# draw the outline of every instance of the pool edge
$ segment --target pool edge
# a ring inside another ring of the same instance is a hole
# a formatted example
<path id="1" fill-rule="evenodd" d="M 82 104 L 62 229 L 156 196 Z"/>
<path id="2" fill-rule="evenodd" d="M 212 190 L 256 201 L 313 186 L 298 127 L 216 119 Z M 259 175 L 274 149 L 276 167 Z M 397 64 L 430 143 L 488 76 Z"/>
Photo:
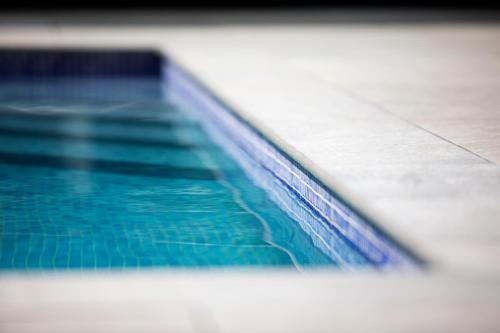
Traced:
<path id="1" fill-rule="evenodd" d="M 238 133 L 233 138 L 238 137 L 241 141 L 242 133 L 246 133 L 245 147 L 261 147 L 246 152 L 253 156 L 263 167 L 274 173 L 277 179 L 296 191 L 298 196 L 304 200 L 334 228 L 346 235 L 359 248 L 367 247 L 366 240 L 372 240 L 384 249 L 382 253 L 386 258 L 374 263 L 378 267 L 384 269 L 415 269 L 420 270 L 428 268 L 429 264 L 422 256 L 384 228 L 372 218 L 347 200 L 319 176 L 309 170 L 282 147 L 269 138 L 254 122 L 235 110 L 203 84 L 196 76 L 180 64 L 168 54 L 163 53 L 164 60 L 162 82 L 167 89 L 169 96 L 178 99 L 179 95 L 183 95 L 182 102 L 186 108 L 199 108 L 198 113 L 213 123 L 214 119 L 217 126 L 228 135 Z M 272 157 L 277 158 L 291 170 L 283 174 L 281 166 L 272 165 L 262 159 L 262 155 L 269 155 L 270 151 Z M 358 230 L 358 233 L 352 236 L 353 230 Z M 345 217 L 339 221 L 339 215 Z M 300 184 L 305 186 L 296 186 Z"/>

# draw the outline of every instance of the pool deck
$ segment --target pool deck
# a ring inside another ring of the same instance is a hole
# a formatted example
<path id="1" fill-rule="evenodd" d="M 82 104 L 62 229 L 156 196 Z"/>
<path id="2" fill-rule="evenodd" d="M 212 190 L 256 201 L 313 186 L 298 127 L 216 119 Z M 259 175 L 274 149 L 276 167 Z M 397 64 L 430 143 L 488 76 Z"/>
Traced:
<path id="1" fill-rule="evenodd" d="M 500 331 L 500 23 L 321 24 L 231 25 L 177 25 L 122 27 L 105 26 L 97 27 L 38 22 L 37 26 L 0 26 L 0 46 L 31 46 L 156 47 L 167 52 L 231 106 L 356 207 L 430 263 L 427 271 L 396 274 L 314 272 L 298 274 L 283 271 L 242 273 L 238 272 L 136 272 L 128 274 L 93 274 L 0 276 L 0 325 L 1 331 L 81 331 L 136 331 L 146 324 L 148 331 L 169 332 L 441 332 Z"/>

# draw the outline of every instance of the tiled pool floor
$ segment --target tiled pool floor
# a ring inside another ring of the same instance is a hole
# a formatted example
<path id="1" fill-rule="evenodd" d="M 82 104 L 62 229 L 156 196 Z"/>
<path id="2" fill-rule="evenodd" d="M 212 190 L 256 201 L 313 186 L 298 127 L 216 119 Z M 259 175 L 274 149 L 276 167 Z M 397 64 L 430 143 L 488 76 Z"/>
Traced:
<path id="1" fill-rule="evenodd" d="M 270 266 L 338 266 L 337 262 L 320 251 L 292 219 L 271 202 L 264 191 L 256 187 L 224 152 L 210 141 L 198 124 L 161 99 L 158 83 L 154 80 L 62 79 L 0 84 L 0 267 L 4 269 L 32 270 L 45 269 L 93 269 L 155 267 Z M 344 245 L 353 265 L 368 264 L 362 255 Z"/>

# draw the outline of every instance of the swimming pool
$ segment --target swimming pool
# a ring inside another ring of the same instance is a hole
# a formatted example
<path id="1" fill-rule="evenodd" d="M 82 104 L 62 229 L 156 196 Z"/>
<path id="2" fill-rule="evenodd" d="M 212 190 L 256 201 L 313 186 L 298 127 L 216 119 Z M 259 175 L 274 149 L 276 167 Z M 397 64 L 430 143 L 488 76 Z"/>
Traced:
<path id="1" fill-rule="evenodd" d="M 342 269 L 381 267 L 394 262 L 392 254 L 370 243 L 374 237 L 361 238 L 362 233 L 342 229 L 342 222 L 333 226 L 270 166 L 251 155 L 253 149 L 219 128 L 224 119 L 209 120 L 203 103 L 193 103 L 192 91 L 179 89 L 180 78 L 171 73 L 169 85 L 155 76 L 99 74 L 95 66 L 85 75 L 63 75 L 13 76 L 0 81 L 0 268 L 7 270 L 59 270 L 134 269 L 152 267 L 286 267 L 295 268 L 328 267 Z"/>

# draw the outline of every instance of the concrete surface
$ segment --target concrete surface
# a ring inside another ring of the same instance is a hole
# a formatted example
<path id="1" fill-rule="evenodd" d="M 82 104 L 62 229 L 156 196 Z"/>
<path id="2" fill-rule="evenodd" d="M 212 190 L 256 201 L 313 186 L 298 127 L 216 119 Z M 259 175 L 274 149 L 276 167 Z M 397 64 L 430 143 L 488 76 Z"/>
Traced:
<path id="1" fill-rule="evenodd" d="M 333 331 L 416 332 L 472 331 L 491 332 L 500 330 L 500 129 L 500 24 L 446 24 L 327 25 L 132 27 L 93 27 L 49 26 L 0 28 L 0 45 L 37 46 L 155 46 L 169 53 L 245 117 L 268 134 L 272 139 L 361 210 L 432 263 L 429 272 L 379 275 L 369 273 L 356 275 L 328 272 L 313 272 L 300 275 L 288 272 L 220 273 L 159 272 L 155 273 L 104 275 L 0 276 L 0 324 L 6 330 L 63 330 L 61 323 L 69 323 L 83 331 L 94 321 L 99 329 L 131 330 L 146 324 L 159 331 L 238 332 L 329 332 Z M 131 324 L 123 327 L 123 317 Z"/>
<path id="2" fill-rule="evenodd" d="M 3 276 L 0 285 L 0 327 L 2 332 L 143 332 L 249 332 L 385 332 L 497 332 L 500 324 L 498 279 L 491 277 L 454 276 L 437 274 L 388 275 L 382 276 L 370 274 L 355 275 L 320 272 L 299 275 L 287 272 L 154 272 L 119 274 L 62 275 L 38 277 Z"/>

